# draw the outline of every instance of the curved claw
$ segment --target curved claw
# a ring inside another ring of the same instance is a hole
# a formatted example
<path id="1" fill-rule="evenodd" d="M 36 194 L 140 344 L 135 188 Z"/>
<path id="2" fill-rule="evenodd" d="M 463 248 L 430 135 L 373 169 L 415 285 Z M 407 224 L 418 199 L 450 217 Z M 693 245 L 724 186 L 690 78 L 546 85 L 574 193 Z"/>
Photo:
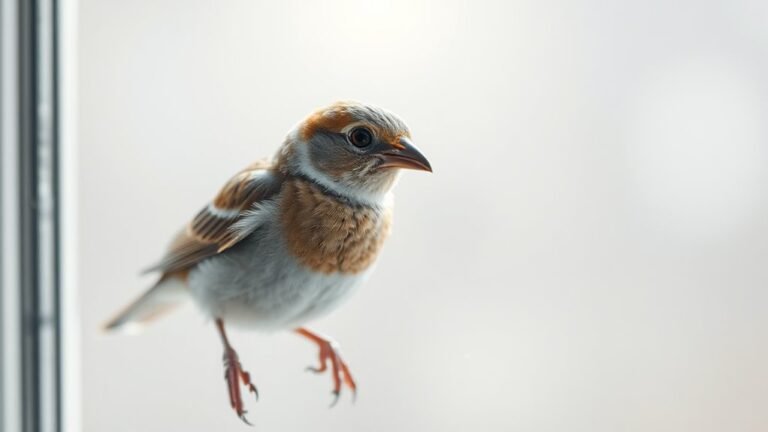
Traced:
<path id="1" fill-rule="evenodd" d="M 252 384 L 250 383 L 248 384 L 249 392 L 253 393 L 256 401 L 260 400 L 259 399 L 259 394 L 257 388 Z"/>
<path id="2" fill-rule="evenodd" d="M 304 370 L 316 373 L 321 373 L 330 370 L 333 383 L 333 392 L 334 398 L 329 407 L 335 406 L 339 400 L 342 387 L 347 387 L 353 392 L 353 403 L 356 399 L 356 384 L 349 369 L 347 363 L 343 360 L 337 343 L 325 337 L 315 334 L 304 328 L 299 328 L 297 332 L 313 341 L 318 346 L 319 350 L 318 357 L 319 363 L 319 367 L 309 366 Z"/>
<path id="3" fill-rule="evenodd" d="M 239 418 L 245 423 L 252 426 L 245 416 L 247 412 L 244 408 L 239 386 L 241 382 L 249 391 L 254 394 L 257 401 L 259 397 L 257 388 L 251 381 L 249 373 L 243 369 L 237 357 L 236 353 L 233 349 L 229 348 L 225 350 L 224 358 L 225 372 L 224 377 L 227 384 L 230 400 L 230 404 Z"/>
<path id="4" fill-rule="evenodd" d="M 334 407 L 338 402 L 340 397 L 340 391 L 335 391 L 335 390 L 331 392 L 334 396 L 334 398 L 333 400 L 329 406 L 329 409 Z"/>
<path id="5" fill-rule="evenodd" d="M 241 413 L 240 413 L 238 417 L 246 424 L 249 426 L 253 427 L 253 424 L 249 422 L 245 416 L 246 412 L 245 411 Z"/>
<path id="6" fill-rule="evenodd" d="M 258 401 L 258 391 L 255 386 L 251 381 L 250 374 L 242 368 L 235 350 L 229 343 L 226 334 L 223 320 L 217 317 L 216 322 L 218 331 L 224 346 L 223 362 L 224 366 L 224 378 L 227 384 L 227 387 L 230 405 L 240 419 L 249 426 L 253 426 L 244 415 L 248 412 L 244 408 L 240 388 L 240 383 L 246 387 L 253 393 Z"/>

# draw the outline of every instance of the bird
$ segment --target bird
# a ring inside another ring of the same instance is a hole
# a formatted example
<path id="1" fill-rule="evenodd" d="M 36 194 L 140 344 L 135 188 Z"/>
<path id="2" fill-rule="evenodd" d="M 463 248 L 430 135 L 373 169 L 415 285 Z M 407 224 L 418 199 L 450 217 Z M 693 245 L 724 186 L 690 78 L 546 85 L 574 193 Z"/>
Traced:
<path id="1" fill-rule="evenodd" d="M 319 365 L 308 369 L 318 373 L 330 372 L 334 405 L 344 387 L 356 395 L 357 385 L 337 343 L 331 338 L 308 328 L 307 323 L 332 311 L 362 284 L 370 274 L 391 228 L 393 197 L 392 191 L 403 169 L 433 172 L 430 162 L 413 143 L 410 130 L 396 114 L 377 106 L 353 101 L 339 101 L 315 111 L 291 129 L 273 158 L 256 161 L 234 175 L 173 239 L 164 256 L 144 271 L 159 273 L 157 282 L 105 324 L 107 330 L 130 330 L 142 327 L 190 298 L 215 325 L 223 350 L 223 363 L 230 406 L 241 420 L 249 424 L 240 385 L 258 398 L 258 392 L 227 335 L 225 327 L 273 331 L 290 330 L 317 345 Z"/>

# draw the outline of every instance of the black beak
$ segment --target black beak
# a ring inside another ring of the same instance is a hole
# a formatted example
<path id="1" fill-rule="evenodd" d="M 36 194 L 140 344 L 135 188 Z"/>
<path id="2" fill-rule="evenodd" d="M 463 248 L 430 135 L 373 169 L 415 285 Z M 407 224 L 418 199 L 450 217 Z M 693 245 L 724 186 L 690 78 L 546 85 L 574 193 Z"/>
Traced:
<path id="1" fill-rule="evenodd" d="M 381 152 L 380 155 L 384 162 L 380 167 L 394 167 L 398 168 L 419 170 L 432 172 L 431 165 L 424 155 L 419 151 L 417 147 L 412 144 L 408 138 L 404 137 L 399 137 L 399 146 Z"/>

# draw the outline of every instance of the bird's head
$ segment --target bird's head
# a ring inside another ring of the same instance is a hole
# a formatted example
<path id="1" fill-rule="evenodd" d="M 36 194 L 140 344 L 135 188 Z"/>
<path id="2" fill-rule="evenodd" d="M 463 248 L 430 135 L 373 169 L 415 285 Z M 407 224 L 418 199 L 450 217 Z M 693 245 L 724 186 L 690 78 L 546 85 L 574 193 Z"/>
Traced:
<path id="1" fill-rule="evenodd" d="M 339 102 L 318 110 L 296 126 L 290 134 L 280 156 L 288 172 L 305 176 L 338 193 L 365 201 L 377 201 L 384 197 L 394 184 L 401 169 L 431 171 L 431 165 L 425 157 L 412 143 L 409 129 L 401 119 L 389 111 L 373 106 L 356 102 Z"/>

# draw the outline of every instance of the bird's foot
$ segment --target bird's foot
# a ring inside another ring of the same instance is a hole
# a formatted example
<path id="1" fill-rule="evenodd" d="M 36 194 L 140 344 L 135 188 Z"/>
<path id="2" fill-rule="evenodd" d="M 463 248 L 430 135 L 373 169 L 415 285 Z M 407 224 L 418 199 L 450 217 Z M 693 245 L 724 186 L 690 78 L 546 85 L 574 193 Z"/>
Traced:
<path id="1" fill-rule="evenodd" d="M 338 402 L 342 387 L 342 383 L 352 391 L 353 401 L 356 399 L 356 384 L 351 374 L 347 363 L 342 359 L 338 344 L 332 340 L 318 337 L 316 338 L 310 338 L 319 346 L 319 367 L 314 367 L 310 366 L 306 369 L 315 373 L 321 373 L 327 370 L 330 362 L 331 375 L 333 380 L 333 391 L 334 399 L 330 406 L 332 407 Z"/>
<path id="2" fill-rule="evenodd" d="M 247 424 L 252 425 L 245 416 L 247 412 L 244 407 L 240 390 L 240 381 L 258 399 L 258 392 L 255 386 L 251 381 L 249 373 L 243 369 L 239 361 L 237 354 L 233 348 L 226 348 L 224 354 L 223 359 L 225 370 L 225 379 L 227 383 L 230 402 L 231 406 L 235 411 L 239 418 Z"/>

